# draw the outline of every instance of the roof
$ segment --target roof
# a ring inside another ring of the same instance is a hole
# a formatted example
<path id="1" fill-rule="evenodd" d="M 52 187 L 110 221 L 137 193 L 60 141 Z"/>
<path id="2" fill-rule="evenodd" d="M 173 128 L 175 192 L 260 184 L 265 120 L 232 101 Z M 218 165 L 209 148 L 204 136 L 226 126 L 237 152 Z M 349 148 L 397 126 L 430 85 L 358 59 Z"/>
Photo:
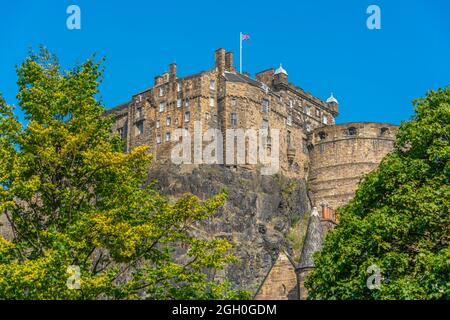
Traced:
<path id="1" fill-rule="evenodd" d="M 253 79 L 252 79 L 246 75 L 237 73 L 225 72 L 224 72 L 223 76 L 224 76 L 226 81 L 248 83 L 258 87 L 262 87 L 262 83 Z"/>
<path id="2" fill-rule="evenodd" d="M 288 75 L 287 71 L 282 67 L 282 64 L 279 65 L 281 66 L 277 69 L 276 70 L 274 74 L 276 75 L 282 73 L 286 75 Z"/>
<path id="3" fill-rule="evenodd" d="M 111 114 L 115 114 L 119 113 L 125 109 L 127 109 L 131 101 L 129 101 L 127 102 L 112 108 L 105 111 L 104 115 L 106 116 Z"/>
<path id="4" fill-rule="evenodd" d="M 334 102 L 334 103 L 338 104 L 338 103 L 337 99 L 333 96 L 333 93 L 331 93 L 331 96 L 325 101 L 328 103 Z"/>
<path id="5" fill-rule="evenodd" d="M 306 237 L 303 246 L 300 259 L 300 263 L 297 269 L 310 268 L 314 267 L 313 255 L 322 249 L 323 239 L 323 234 L 320 217 L 316 208 L 314 206 L 311 216 L 309 220 Z"/>

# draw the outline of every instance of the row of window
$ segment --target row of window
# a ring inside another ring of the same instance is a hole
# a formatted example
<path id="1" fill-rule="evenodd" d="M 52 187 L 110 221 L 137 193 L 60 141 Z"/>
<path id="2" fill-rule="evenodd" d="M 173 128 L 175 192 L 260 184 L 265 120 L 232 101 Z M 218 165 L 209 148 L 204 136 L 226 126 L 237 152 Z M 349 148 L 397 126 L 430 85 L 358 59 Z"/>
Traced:
<path id="1" fill-rule="evenodd" d="M 159 112 L 163 113 L 166 109 L 166 102 L 160 102 L 159 107 Z M 213 108 L 214 106 L 215 108 L 215 99 L 214 97 L 210 97 L 209 100 L 209 106 Z M 183 102 L 181 98 L 180 98 L 178 99 L 177 100 L 177 108 L 181 108 L 183 106 Z M 185 100 L 185 107 L 188 108 L 189 108 L 190 104 L 190 99 L 188 98 L 186 99 Z"/>
<path id="2" fill-rule="evenodd" d="M 161 97 L 165 96 L 166 92 L 166 86 L 163 85 L 159 87 L 159 97 Z M 210 80 L 209 89 L 211 90 L 215 90 L 216 88 L 216 84 L 215 80 Z M 180 80 L 178 83 L 177 81 L 177 92 L 181 92 L 182 90 L 182 84 Z"/>

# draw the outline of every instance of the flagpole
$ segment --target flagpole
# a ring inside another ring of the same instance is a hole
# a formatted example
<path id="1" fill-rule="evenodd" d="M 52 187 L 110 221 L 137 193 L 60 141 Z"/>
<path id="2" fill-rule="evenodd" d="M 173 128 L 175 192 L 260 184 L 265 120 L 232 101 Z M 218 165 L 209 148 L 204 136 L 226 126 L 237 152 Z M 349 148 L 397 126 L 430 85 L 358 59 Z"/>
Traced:
<path id="1" fill-rule="evenodd" d="M 240 32 L 240 72 L 242 75 L 242 32 Z"/>

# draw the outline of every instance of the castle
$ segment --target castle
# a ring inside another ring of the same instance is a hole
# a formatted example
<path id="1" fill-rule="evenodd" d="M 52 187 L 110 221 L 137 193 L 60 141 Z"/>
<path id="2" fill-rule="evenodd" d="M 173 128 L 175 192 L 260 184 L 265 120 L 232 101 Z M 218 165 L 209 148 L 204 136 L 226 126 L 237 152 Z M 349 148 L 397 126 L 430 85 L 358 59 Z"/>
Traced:
<path id="1" fill-rule="evenodd" d="M 168 72 L 154 77 L 154 86 L 133 96 L 131 101 L 108 110 L 106 114 L 114 117 L 113 131 L 120 135 L 125 142 L 125 152 L 138 145 L 146 144 L 157 160 L 164 161 L 168 160 L 174 145 L 180 137 L 175 135 L 175 130 L 182 129 L 188 134 L 195 134 L 195 123 L 200 124 L 203 132 L 213 128 L 223 133 L 223 139 L 226 145 L 226 129 L 267 129 L 268 138 L 263 148 L 271 149 L 271 130 L 279 129 L 279 173 L 289 177 L 307 180 L 309 187 L 309 197 L 313 208 L 302 250 L 300 264 L 296 264 L 288 254 L 280 250 L 280 254 L 255 295 L 255 299 L 305 299 L 307 295 L 304 285 L 305 278 L 314 267 L 313 254 L 320 249 L 326 233 L 336 225 L 338 219 L 334 210 L 347 203 L 351 199 L 362 176 L 376 168 L 383 157 L 393 149 L 397 126 L 382 123 L 364 122 L 336 124 L 336 118 L 339 113 L 339 104 L 333 93 L 325 102 L 288 81 L 288 73 L 282 66 L 259 72 L 254 80 L 247 74 L 238 73 L 233 64 L 233 53 L 221 48 L 215 51 L 215 64 L 213 68 L 190 76 L 178 77 L 176 64 L 170 64 Z M 243 164 L 242 168 L 253 170 L 255 166 Z"/>
<path id="2" fill-rule="evenodd" d="M 375 168 L 384 156 L 393 148 L 396 126 L 382 123 L 364 122 L 336 124 L 335 120 L 339 113 L 339 105 L 337 100 L 332 94 L 327 100 L 323 101 L 289 82 L 287 72 L 282 66 L 257 73 L 254 80 L 247 74 L 238 73 L 233 65 L 233 53 L 220 48 L 215 51 L 215 65 L 212 69 L 181 78 L 177 76 L 177 64 L 169 64 L 169 71 L 154 78 L 154 86 L 133 96 L 131 101 L 108 110 L 106 114 L 114 116 L 113 132 L 118 133 L 125 142 L 125 151 L 142 144 L 148 145 L 152 154 L 159 160 L 167 160 L 170 156 L 176 129 L 183 129 L 193 135 L 195 122 L 200 123 L 203 131 L 214 128 L 224 132 L 228 129 L 244 128 L 265 129 L 269 132 L 269 141 L 266 146 L 270 148 L 270 130 L 279 129 L 279 173 L 288 176 L 307 180 L 310 184 L 312 205 L 318 207 L 324 205 L 334 209 L 350 200 L 361 177 Z"/>

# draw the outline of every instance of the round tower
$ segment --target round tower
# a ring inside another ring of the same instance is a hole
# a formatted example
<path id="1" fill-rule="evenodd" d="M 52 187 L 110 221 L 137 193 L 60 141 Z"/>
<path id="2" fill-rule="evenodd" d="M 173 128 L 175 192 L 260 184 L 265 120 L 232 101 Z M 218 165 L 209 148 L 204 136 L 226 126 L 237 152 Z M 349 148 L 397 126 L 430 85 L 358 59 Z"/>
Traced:
<path id="1" fill-rule="evenodd" d="M 349 202 L 353 197 L 358 184 L 363 176 L 377 167 L 384 156 L 393 149 L 397 127 L 395 125 L 380 123 L 355 122 L 336 125 L 319 127 L 313 131 L 310 137 L 310 168 L 309 181 L 312 201 L 314 206 L 328 206 L 334 210 Z M 336 102 L 330 100 L 330 104 Z"/>

